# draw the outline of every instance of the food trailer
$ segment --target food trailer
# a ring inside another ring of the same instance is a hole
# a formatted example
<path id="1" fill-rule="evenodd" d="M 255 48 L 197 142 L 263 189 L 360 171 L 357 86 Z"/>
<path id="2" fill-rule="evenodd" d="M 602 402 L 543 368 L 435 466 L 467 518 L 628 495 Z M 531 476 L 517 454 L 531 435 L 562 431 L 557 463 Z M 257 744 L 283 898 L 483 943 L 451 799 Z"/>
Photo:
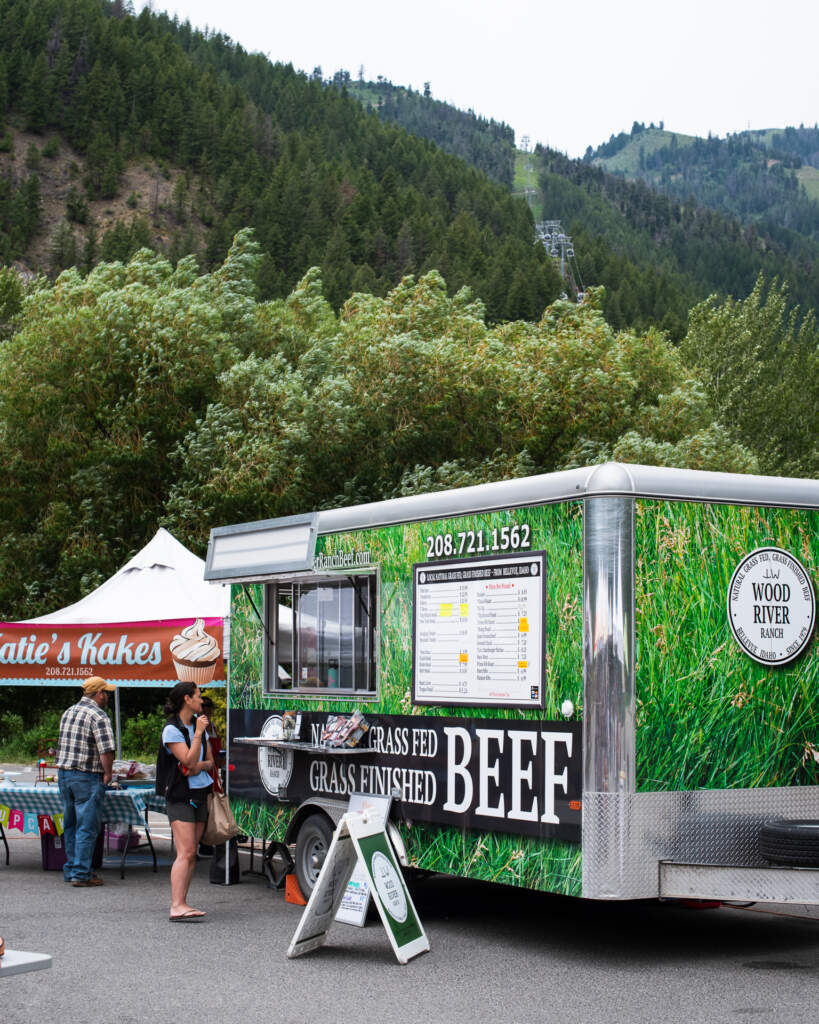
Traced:
<path id="1" fill-rule="evenodd" d="M 819 903 L 819 785 L 819 688 L 813 580 L 819 566 L 819 482 L 608 464 L 212 530 L 205 578 L 232 584 L 228 731 L 231 802 L 239 827 L 250 835 L 295 846 L 295 871 L 306 894 L 316 880 L 334 826 L 354 793 L 391 797 L 389 830 L 400 859 L 409 867 L 593 899 L 680 898 Z"/>

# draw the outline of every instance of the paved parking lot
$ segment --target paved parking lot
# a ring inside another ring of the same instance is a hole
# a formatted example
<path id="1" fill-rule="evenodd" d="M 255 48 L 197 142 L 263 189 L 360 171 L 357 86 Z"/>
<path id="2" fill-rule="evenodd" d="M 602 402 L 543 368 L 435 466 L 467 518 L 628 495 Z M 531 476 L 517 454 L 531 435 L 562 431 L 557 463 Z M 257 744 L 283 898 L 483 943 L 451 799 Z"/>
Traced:
<path id="1" fill-rule="evenodd" d="M 239 886 L 210 885 L 208 860 L 198 863 L 191 896 L 209 915 L 202 923 L 181 925 L 168 922 L 170 842 L 159 839 L 160 869 L 155 875 L 146 859 L 130 863 L 121 882 L 116 859 L 104 864 L 105 887 L 79 890 L 62 883 L 60 873 L 42 871 L 39 840 L 12 833 L 10 867 L 0 861 L 0 930 L 10 947 L 52 954 L 53 969 L 0 980 L 0 1020 L 5 1024 L 137 1024 L 194 1014 L 240 1024 L 362 1021 L 383 1024 L 464 1024 L 493 1019 L 524 1024 L 554 1020 L 563 1024 L 758 1021 L 814 1022 L 819 995 L 819 927 L 816 921 L 733 910 L 693 911 L 657 903 L 599 904 L 438 877 L 423 882 L 416 891 L 417 906 L 431 942 L 431 951 L 403 967 L 397 963 L 378 920 L 361 929 L 336 924 L 324 948 L 292 962 L 285 955 L 301 912 L 255 875 L 244 875 Z"/>

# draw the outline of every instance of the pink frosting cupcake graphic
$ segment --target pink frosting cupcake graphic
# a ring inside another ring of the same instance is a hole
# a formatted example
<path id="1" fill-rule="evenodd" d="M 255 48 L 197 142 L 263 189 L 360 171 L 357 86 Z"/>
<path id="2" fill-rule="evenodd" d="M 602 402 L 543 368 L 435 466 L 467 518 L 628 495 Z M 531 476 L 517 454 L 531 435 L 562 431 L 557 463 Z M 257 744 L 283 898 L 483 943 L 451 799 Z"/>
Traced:
<path id="1" fill-rule="evenodd" d="M 191 681 L 200 684 L 210 682 L 213 678 L 221 652 L 217 641 L 204 631 L 204 619 L 198 617 L 193 624 L 181 630 L 171 641 L 170 646 L 178 679 L 185 682 Z"/>

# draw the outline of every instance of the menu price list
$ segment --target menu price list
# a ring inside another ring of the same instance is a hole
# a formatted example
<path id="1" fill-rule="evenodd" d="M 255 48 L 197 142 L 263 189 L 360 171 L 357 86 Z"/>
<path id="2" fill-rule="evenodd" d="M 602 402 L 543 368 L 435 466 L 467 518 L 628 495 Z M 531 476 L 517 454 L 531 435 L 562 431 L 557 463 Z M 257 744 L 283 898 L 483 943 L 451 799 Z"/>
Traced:
<path id="1" fill-rule="evenodd" d="M 414 569 L 414 699 L 416 703 L 439 704 L 542 706 L 544 578 L 546 556 L 541 552 L 511 557 L 417 564 Z"/>

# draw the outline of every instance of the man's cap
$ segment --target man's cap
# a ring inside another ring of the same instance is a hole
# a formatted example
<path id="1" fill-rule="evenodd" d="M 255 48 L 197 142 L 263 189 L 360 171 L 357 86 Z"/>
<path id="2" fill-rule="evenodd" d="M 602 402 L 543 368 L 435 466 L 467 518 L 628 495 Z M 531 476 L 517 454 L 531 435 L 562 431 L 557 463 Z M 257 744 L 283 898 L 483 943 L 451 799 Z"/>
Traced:
<path id="1" fill-rule="evenodd" d="M 116 687 L 98 676 L 94 676 L 85 681 L 82 687 L 85 696 L 91 696 L 102 691 L 115 692 Z"/>

